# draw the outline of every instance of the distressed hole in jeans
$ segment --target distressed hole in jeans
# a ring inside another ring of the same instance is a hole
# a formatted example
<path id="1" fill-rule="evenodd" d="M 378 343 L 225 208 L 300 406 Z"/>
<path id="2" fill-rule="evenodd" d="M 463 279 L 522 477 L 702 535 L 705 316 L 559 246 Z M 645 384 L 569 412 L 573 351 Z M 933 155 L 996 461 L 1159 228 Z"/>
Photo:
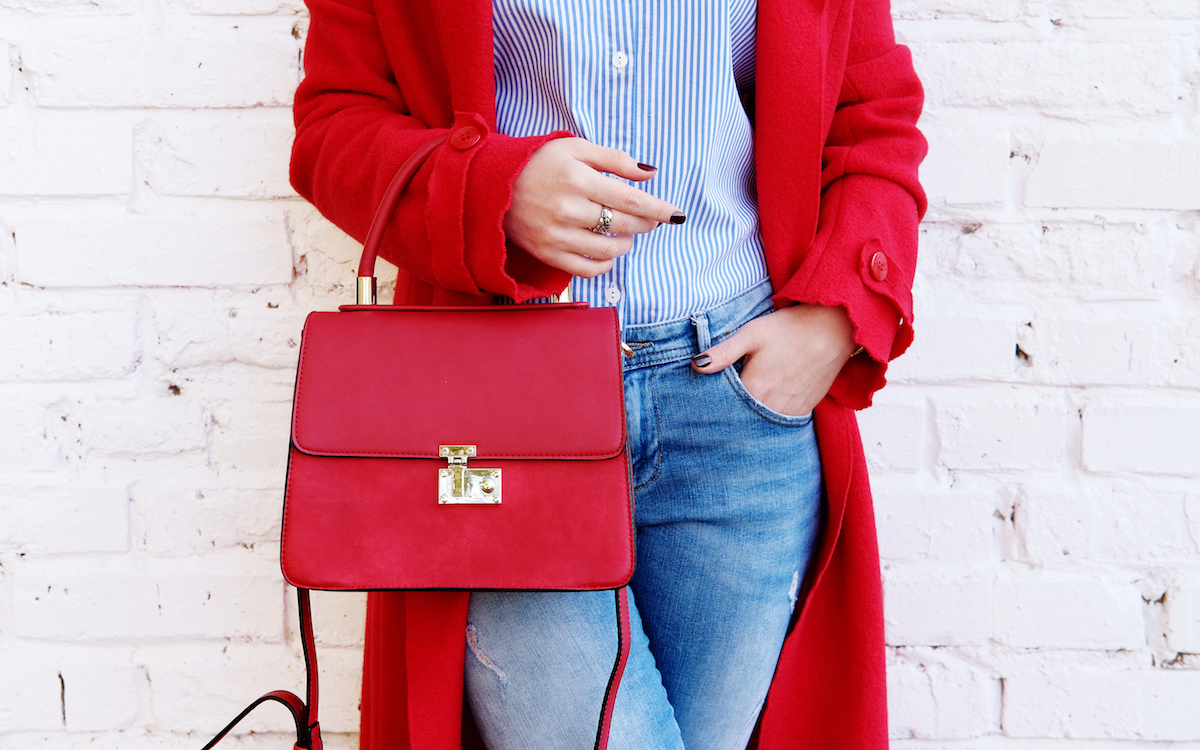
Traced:
<path id="1" fill-rule="evenodd" d="M 466 641 L 468 646 L 478 661 L 487 668 L 496 674 L 500 681 L 501 685 L 507 685 L 507 675 L 478 647 L 477 632 L 475 626 L 469 624 L 466 629 Z"/>
<path id="2" fill-rule="evenodd" d="M 799 571 L 798 570 L 794 572 L 788 595 L 793 610 L 797 603 L 800 583 Z"/>

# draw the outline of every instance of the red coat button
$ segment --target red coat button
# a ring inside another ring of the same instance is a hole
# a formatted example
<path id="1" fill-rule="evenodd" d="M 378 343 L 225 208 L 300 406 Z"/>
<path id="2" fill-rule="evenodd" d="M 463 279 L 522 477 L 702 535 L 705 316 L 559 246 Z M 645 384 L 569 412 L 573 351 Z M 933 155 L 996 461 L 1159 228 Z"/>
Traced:
<path id="1" fill-rule="evenodd" d="M 881 252 L 875 252 L 870 259 L 870 271 L 873 278 L 878 281 L 882 281 L 886 280 L 888 273 L 888 261 L 886 256 Z"/>
<path id="2" fill-rule="evenodd" d="M 454 132 L 450 139 L 450 144 L 454 149 L 462 151 L 470 148 L 475 145 L 481 140 L 482 136 L 478 128 L 472 125 L 468 125 L 461 128 Z"/>

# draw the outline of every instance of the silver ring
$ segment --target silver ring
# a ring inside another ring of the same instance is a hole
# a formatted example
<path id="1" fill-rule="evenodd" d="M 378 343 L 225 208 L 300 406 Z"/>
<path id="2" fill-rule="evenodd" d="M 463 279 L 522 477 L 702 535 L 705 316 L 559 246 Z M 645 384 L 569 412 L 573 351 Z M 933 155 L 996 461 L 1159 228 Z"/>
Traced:
<path id="1" fill-rule="evenodd" d="M 596 225 L 589 230 L 599 234 L 606 234 L 610 231 L 612 218 L 612 213 L 611 209 L 605 206 L 601 206 L 600 218 Z"/>

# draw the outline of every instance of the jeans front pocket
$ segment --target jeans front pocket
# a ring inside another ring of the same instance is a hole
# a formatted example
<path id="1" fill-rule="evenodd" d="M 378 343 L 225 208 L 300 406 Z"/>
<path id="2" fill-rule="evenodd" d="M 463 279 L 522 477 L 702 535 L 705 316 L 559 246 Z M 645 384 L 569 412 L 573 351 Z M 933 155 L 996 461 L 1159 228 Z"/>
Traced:
<path id="1" fill-rule="evenodd" d="M 742 365 L 740 361 L 725 369 L 723 374 L 737 396 L 753 411 L 767 421 L 784 426 L 805 426 L 812 420 L 812 412 L 802 415 L 787 415 L 768 407 L 749 392 L 741 378 L 740 373 Z"/>

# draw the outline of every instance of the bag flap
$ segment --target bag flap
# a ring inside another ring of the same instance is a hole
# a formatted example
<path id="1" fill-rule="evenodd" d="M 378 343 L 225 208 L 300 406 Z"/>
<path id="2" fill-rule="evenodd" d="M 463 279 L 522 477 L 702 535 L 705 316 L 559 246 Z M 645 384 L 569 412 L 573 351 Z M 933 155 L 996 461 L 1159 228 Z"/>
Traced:
<path id="1" fill-rule="evenodd" d="M 437 458 L 440 445 L 476 445 L 478 459 L 556 458 L 595 459 L 616 456 L 625 446 L 625 429 L 619 333 L 615 309 L 540 305 L 516 308 L 370 310 L 310 313 L 304 328 L 294 399 L 292 437 L 297 449 L 313 455 Z"/>

